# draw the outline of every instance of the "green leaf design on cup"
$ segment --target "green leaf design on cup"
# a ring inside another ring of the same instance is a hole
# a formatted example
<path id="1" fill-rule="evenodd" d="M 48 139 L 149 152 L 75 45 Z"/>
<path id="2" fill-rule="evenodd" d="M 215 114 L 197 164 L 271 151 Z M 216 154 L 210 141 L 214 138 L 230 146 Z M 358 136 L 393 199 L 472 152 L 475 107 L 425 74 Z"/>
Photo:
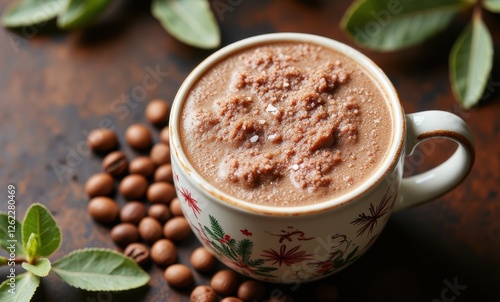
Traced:
<path id="1" fill-rule="evenodd" d="M 253 252 L 253 241 L 246 239 L 237 240 L 228 235 L 224 230 L 217 219 L 213 216 L 209 214 L 210 228 L 204 225 L 204 230 L 210 237 L 207 242 L 219 253 L 226 257 L 235 265 L 239 268 L 240 273 L 247 274 L 249 270 L 254 274 L 264 277 L 273 278 L 277 277 L 271 273 L 278 268 L 269 266 L 265 266 L 265 260 L 262 258 L 252 258 Z"/>
<path id="2" fill-rule="evenodd" d="M 79 288 L 91 291 L 125 290 L 139 287 L 145 285 L 149 280 L 149 275 L 144 271 L 131 259 L 113 250 L 94 248 L 87 249 L 77 250 L 73 252 L 53 263 L 52 270 L 63 280 L 70 285 Z"/>
<path id="3" fill-rule="evenodd" d="M 493 44 L 491 36 L 487 28 L 481 19 L 479 14 L 475 14 L 472 21 L 461 34 L 455 43 L 451 51 L 449 60 L 450 70 L 450 79 L 455 96 L 465 108 L 470 108 L 478 102 L 482 95 L 486 86 L 493 64 Z"/>
<path id="4" fill-rule="evenodd" d="M 218 26 L 209 4 L 208 0 L 153 0 L 152 7 L 152 13 L 161 23 L 164 28 L 172 35 L 179 40 L 190 45 L 202 48 L 214 48 L 219 46 L 220 42 L 220 34 Z"/>

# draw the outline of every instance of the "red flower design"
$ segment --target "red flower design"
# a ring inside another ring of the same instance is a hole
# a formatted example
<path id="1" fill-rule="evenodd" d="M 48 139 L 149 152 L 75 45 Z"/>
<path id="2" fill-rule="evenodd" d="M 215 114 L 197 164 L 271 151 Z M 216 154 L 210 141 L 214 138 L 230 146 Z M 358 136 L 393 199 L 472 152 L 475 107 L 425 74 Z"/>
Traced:
<path id="1" fill-rule="evenodd" d="M 318 265 L 317 273 L 322 275 L 332 271 L 335 269 L 332 261 L 323 261 L 325 262 L 320 262 Z"/>
<path id="2" fill-rule="evenodd" d="M 311 260 L 312 254 L 308 254 L 304 251 L 298 251 L 300 245 L 297 246 L 287 251 L 286 252 L 287 247 L 284 243 L 280 248 L 280 251 L 278 252 L 273 249 L 266 250 L 265 249 L 261 255 L 265 261 L 273 261 L 273 265 L 277 263 L 280 267 L 283 264 L 290 266 L 297 263 L 308 260 Z"/>
<path id="3" fill-rule="evenodd" d="M 242 229 L 244 230 L 240 230 L 241 233 L 246 236 L 251 236 L 254 234 L 246 229 Z"/>
<path id="4" fill-rule="evenodd" d="M 198 206 L 198 202 L 192 197 L 190 192 L 186 189 L 185 188 L 181 188 L 180 191 L 184 199 L 184 200 L 192 210 L 196 218 L 197 218 L 197 214 L 201 214 L 201 210 Z"/>
<path id="5" fill-rule="evenodd" d="M 223 243 L 223 244 L 228 242 L 231 238 L 230 235 L 226 234 L 225 233 L 224 237 L 219 239 L 219 242 Z"/>

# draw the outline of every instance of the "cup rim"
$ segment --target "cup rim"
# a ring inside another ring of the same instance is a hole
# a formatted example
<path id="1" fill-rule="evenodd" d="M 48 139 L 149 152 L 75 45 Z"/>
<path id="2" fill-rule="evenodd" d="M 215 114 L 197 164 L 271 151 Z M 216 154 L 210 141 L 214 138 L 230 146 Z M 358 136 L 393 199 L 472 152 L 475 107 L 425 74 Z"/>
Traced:
<path id="1" fill-rule="evenodd" d="M 174 99 L 171 109 L 169 124 L 170 143 L 172 150 L 171 154 L 179 160 L 183 169 L 187 172 L 192 180 L 215 201 L 237 209 L 265 215 L 284 216 L 295 216 L 323 212 L 355 201 L 381 182 L 387 174 L 395 167 L 399 160 L 403 148 L 406 130 L 405 115 L 398 95 L 392 83 L 384 72 L 370 59 L 359 51 L 341 42 L 325 37 L 312 34 L 288 32 L 257 35 L 237 41 L 218 50 L 209 56 L 194 68 L 181 85 Z M 351 191 L 337 197 L 317 203 L 290 207 L 262 205 L 249 202 L 232 196 L 215 187 L 201 176 L 189 162 L 183 150 L 179 135 L 179 117 L 185 100 L 191 88 L 204 73 L 212 66 L 229 55 L 260 44 L 281 42 L 304 42 L 318 45 L 335 50 L 349 57 L 358 63 L 374 78 L 381 89 L 386 95 L 389 104 L 394 131 L 391 141 L 391 145 L 383 161 L 370 177 Z"/>

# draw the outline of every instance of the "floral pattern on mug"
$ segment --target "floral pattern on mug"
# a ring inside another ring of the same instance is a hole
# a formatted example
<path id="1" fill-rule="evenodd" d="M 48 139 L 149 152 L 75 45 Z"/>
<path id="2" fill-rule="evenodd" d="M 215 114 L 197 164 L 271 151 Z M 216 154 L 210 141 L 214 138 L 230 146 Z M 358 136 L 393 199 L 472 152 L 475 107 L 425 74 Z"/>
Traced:
<path id="1" fill-rule="evenodd" d="M 301 246 L 299 245 L 294 247 L 287 250 L 287 244 L 282 244 L 279 249 L 279 252 L 271 248 L 264 250 L 261 255 L 264 259 L 266 261 L 272 262 L 272 266 L 277 264 L 281 267 L 283 265 L 289 266 L 306 261 L 312 260 L 313 255 L 309 254 L 302 250 L 299 250 Z"/>
<path id="2" fill-rule="evenodd" d="M 377 235 L 372 236 L 367 245 L 362 248 L 349 239 L 347 235 L 338 233 L 328 238 L 325 248 L 327 252 L 326 256 L 319 258 L 303 249 L 303 244 L 318 238 L 307 234 L 302 230 L 293 226 L 286 226 L 276 230 L 265 230 L 265 234 L 270 237 L 267 241 L 269 246 L 259 251 L 255 251 L 253 238 L 255 232 L 250 226 L 245 226 L 233 232 L 225 230 L 218 220 L 209 210 L 205 213 L 199 205 L 199 201 L 193 196 L 192 192 L 182 185 L 182 181 L 176 172 L 175 177 L 177 181 L 178 194 L 183 202 L 183 209 L 186 215 L 193 215 L 197 224 L 190 220 L 192 228 L 197 234 L 202 243 L 221 256 L 222 262 L 242 274 L 249 276 L 256 275 L 270 281 L 283 278 L 283 269 L 289 269 L 289 278 L 296 280 L 307 280 L 313 278 L 318 278 L 330 274 L 358 259 L 373 242 Z M 386 220 L 396 198 L 395 196 L 389 195 L 390 187 L 376 206 L 371 202 L 368 215 L 364 212 L 358 214 L 357 218 L 351 221 L 352 225 L 361 226 L 356 232 L 356 238 L 362 235 L 371 236 L 376 229 L 379 220 L 386 216 Z M 303 271 L 303 267 L 309 267 L 306 276 Z M 209 224 L 203 225 L 207 215 Z"/>
<path id="3" fill-rule="evenodd" d="M 345 235 L 337 234 L 331 237 L 332 244 L 328 255 L 325 260 L 308 263 L 316 270 L 316 274 L 319 276 L 331 273 L 335 270 L 340 268 L 349 263 L 356 260 L 359 256 L 359 246 L 353 247 L 354 245 Z"/>
<path id="4" fill-rule="evenodd" d="M 230 234 L 226 233 L 216 218 L 210 215 L 209 218 L 211 227 L 205 226 L 198 232 L 201 233 L 204 239 L 203 241 L 213 248 L 218 253 L 227 257 L 229 266 L 236 267 L 242 273 L 246 275 L 253 274 L 264 277 L 273 278 L 274 276 L 270 273 L 278 269 L 275 267 L 269 266 L 265 266 L 265 259 L 261 258 L 252 258 L 254 242 L 246 238 L 244 238 L 239 240 L 232 238 Z"/>
<path id="5" fill-rule="evenodd" d="M 302 231 L 290 226 L 285 229 L 278 232 L 267 232 L 268 235 L 276 237 L 279 244 L 279 248 L 269 247 L 260 252 L 260 256 L 254 259 L 254 242 L 247 238 L 237 239 L 232 237 L 231 234 L 226 232 L 215 217 L 209 215 L 210 226 L 197 225 L 193 227 L 204 244 L 209 246 L 216 252 L 221 255 L 226 259 L 225 264 L 245 275 L 251 276 L 253 274 L 267 278 L 270 280 L 281 277 L 273 273 L 281 267 L 288 267 L 293 273 L 299 264 L 303 264 L 312 268 L 313 274 L 317 277 L 330 273 L 353 261 L 358 257 L 359 247 L 353 248 L 354 244 L 344 235 L 337 234 L 331 237 L 330 244 L 330 250 L 326 259 L 320 261 L 314 258 L 314 255 L 307 252 L 301 249 L 301 245 L 286 244 L 290 242 L 311 240 L 315 237 L 308 237 Z M 239 231 L 244 235 L 251 233 L 247 228 Z M 268 243 L 272 244 L 274 243 L 271 239 Z"/>
<path id="6" fill-rule="evenodd" d="M 182 187 L 178 190 L 181 194 L 185 203 L 192 209 L 193 213 L 195 215 L 196 219 L 200 213 L 201 215 L 201 210 L 199 206 L 198 205 L 198 201 L 193 198 L 192 195 L 186 188 Z"/>
<path id="7" fill-rule="evenodd" d="M 362 236 L 367 230 L 367 236 L 371 235 L 378 223 L 378 220 L 383 217 L 390 213 L 396 198 L 396 195 L 392 196 L 387 196 L 391 188 L 390 186 L 387 191 L 379 203 L 376 207 L 371 202 L 369 209 L 369 214 L 362 213 L 358 215 L 359 216 L 350 223 L 356 225 L 361 225 L 357 232 L 357 237 Z M 388 216 L 385 218 L 388 219 Z"/>

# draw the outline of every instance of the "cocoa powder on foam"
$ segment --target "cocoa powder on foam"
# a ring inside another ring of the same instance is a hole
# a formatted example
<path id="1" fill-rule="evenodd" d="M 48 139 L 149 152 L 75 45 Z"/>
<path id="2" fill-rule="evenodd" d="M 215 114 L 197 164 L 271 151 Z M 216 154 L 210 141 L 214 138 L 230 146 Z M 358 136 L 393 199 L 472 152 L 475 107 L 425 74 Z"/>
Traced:
<path id="1" fill-rule="evenodd" d="M 250 48 L 222 60 L 202 76 L 193 86 L 183 106 L 180 131 L 183 148 L 194 168 L 206 179 L 224 192 L 249 202 L 279 206 L 293 206 L 320 202 L 345 193 L 364 181 L 377 167 L 385 155 L 392 134 L 390 113 L 381 90 L 359 64 L 337 52 L 317 45 L 305 43 L 275 43 Z"/>

